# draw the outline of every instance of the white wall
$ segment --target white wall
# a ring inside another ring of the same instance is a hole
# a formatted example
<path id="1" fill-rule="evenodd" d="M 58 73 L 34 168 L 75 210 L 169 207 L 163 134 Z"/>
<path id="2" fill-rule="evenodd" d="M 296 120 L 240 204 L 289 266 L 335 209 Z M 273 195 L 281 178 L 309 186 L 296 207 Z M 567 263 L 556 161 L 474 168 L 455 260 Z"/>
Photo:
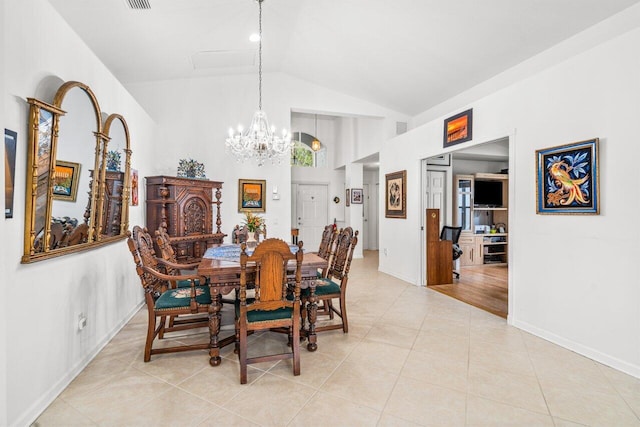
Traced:
<path id="1" fill-rule="evenodd" d="M 475 88 L 457 98 L 466 102 L 447 101 L 448 111 L 442 111 L 442 105 L 420 116 L 429 118 L 423 125 L 388 142 L 381 153 L 381 180 L 387 172 L 407 169 L 407 220 L 381 219 L 381 247 L 389 247 L 388 257 L 380 256 L 380 269 L 416 284 L 419 247 L 419 159 L 439 154 L 442 150 L 442 128 L 445 117 L 470 107 L 474 108 L 474 139 L 466 146 L 510 136 L 510 257 L 509 322 L 526 330 L 636 376 L 640 375 L 640 289 L 637 285 L 640 268 L 636 261 L 640 255 L 638 226 L 621 226 L 632 224 L 640 206 L 633 184 L 637 181 L 635 170 L 640 147 L 637 143 L 637 118 L 640 114 L 640 56 L 632 54 L 640 48 L 640 5 L 626 11 L 520 66 L 527 69 L 506 72 L 530 76 L 521 81 L 474 100 Z M 535 215 L 535 150 L 587 139 L 600 137 L 600 181 L 601 211 L 599 216 L 561 216 Z M 398 234 L 416 237 L 400 242 L 395 238 Z M 541 61 L 547 61 L 547 68 L 541 66 Z M 579 52 L 574 56 L 566 54 L 572 51 Z"/>
<path id="2" fill-rule="evenodd" d="M 5 121 L 5 103 L 8 98 L 5 83 L 5 69 L 4 60 L 6 56 L 5 48 L 6 32 L 4 24 L 3 28 L 0 32 L 0 58 L 3 58 L 3 64 L 0 68 L 0 94 L 2 101 L 0 104 L 0 129 L 4 133 L 4 129 L 8 126 Z M 7 355 L 6 351 L 0 351 L 0 425 L 8 425 L 7 410 Z M 6 316 L 0 315 L 0 349 L 8 349 L 7 334 L 7 320 Z M 0 271 L 5 272 L 8 271 L 8 266 L 6 254 L 6 249 L 7 245 L 0 245 Z M 4 219 L 0 221 L 0 236 L 6 236 L 9 225 L 11 220 Z M 0 313 L 6 313 L 8 298 L 0 298 Z M 5 2 L 0 2 L 0 22 L 5 22 Z M 0 177 L 4 182 L 5 170 L 5 163 L 3 159 L 0 163 Z M 0 206 L 2 206 L 2 212 L 4 212 L 5 204 L 4 197 L 0 197 Z M 1 155 L 4 160 L 4 136 L 0 151 Z M 1 276 L 5 284 L 7 276 L 4 272 Z"/>
<path id="3" fill-rule="evenodd" d="M 235 127 L 240 123 L 247 127 L 257 106 L 257 90 L 256 75 L 248 74 L 195 79 L 138 83 L 127 85 L 130 90 L 157 122 L 160 129 L 160 137 L 154 144 L 159 156 L 155 160 L 156 172 L 160 174 L 175 174 L 178 158 L 192 157 L 205 164 L 207 178 L 224 181 L 221 213 L 224 233 L 230 234 L 232 227 L 242 221 L 242 215 L 237 212 L 237 179 L 266 179 L 269 193 L 276 184 L 282 197 L 277 201 L 267 199 L 265 217 L 270 237 L 290 238 L 291 218 L 291 168 L 283 165 L 266 165 L 259 168 L 250 163 L 238 164 L 232 156 L 225 152 L 224 143 L 230 126 Z M 267 112 L 270 122 L 279 129 L 283 127 L 291 129 L 290 117 L 292 111 L 320 111 L 328 115 L 382 117 L 388 119 L 377 119 L 378 138 L 381 145 L 383 138 L 392 136 L 391 129 L 395 132 L 395 120 L 406 120 L 405 116 L 366 102 L 278 73 L 263 75 L 263 109 Z M 329 154 L 329 164 L 335 166 L 356 160 L 356 154 L 372 154 L 378 150 L 374 144 L 359 148 L 357 153 L 343 154 L 336 158 Z M 341 184 L 330 181 L 330 201 Z M 320 178 L 310 178 L 312 182 L 328 182 L 333 178 L 325 175 Z M 336 137 L 336 152 L 341 153 L 345 142 Z M 339 212 L 330 209 L 330 218 L 338 217 Z M 361 119 L 342 118 L 337 121 L 356 121 Z M 340 135 L 340 127 L 337 123 L 335 132 Z"/>
<path id="4" fill-rule="evenodd" d="M 2 1 L 2 33 L 5 40 L 1 49 L 2 74 L 2 126 L 18 132 L 14 218 L 0 221 L 2 240 L 2 281 L 10 297 L 3 298 L 0 319 L 0 344 L 4 350 L 0 359 L 0 379 L 6 377 L 7 388 L 0 393 L 0 425 L 29 425 L 123 324 L 142 301 L 142 290 L 124 241 L 98 249 L 29 264 L 20 264 L 23 247 L 28 109 L 26 98 L 37 95 L 40 83 L 53 76 L 63 80 L 77 80 L 89 85 L 96 95 L 103 112 L 123 114 L 131 130 L 132 166 L 144 174 L 152 163 L 155 137 L 153 121 L 45 0 Z M 130 221 L 134 224 L 144 222 L 143 205 L 130 208 Z M 87 327 L 81 332 L 76 331 L 77 317 L 81 311 L 87 315 Z"/>

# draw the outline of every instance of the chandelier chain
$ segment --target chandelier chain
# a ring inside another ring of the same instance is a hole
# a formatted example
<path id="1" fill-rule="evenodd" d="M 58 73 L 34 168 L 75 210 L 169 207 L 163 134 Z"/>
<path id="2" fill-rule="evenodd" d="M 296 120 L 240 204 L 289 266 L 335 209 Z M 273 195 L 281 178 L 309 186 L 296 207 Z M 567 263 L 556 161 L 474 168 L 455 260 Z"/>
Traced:
<path id="1" fill-rule="evenodd" d="M 259 6 L 259 106 L 258 110 L 262 110 L 262 0 L 258 0 Z"/>
<path id="2" fill-rule="evenodd" d="M 228 137 L 225 141 L 227 151 L 234 155 L 238 161 L 242 161 L 250 159 L 255 160 L 258 166 L 262 166 L 266 161 L 276 162 L 280 163 L 284 159 L 291 156 L 292 146 L 291 135 L 286 129 L 282 129 L 282 136 L 275 135 L 275 126 L 270 126 L 266 114 L 262 109 L 262 2 L 265 0 L 257 0 L 259 7 L 259 68 L 258 72 L 259 98 L 259 104 L 258 109 L 254 114 L 252 121 L 248 129 L 244 130 L 239 125 L 237 132 L 230 128 Z"/>

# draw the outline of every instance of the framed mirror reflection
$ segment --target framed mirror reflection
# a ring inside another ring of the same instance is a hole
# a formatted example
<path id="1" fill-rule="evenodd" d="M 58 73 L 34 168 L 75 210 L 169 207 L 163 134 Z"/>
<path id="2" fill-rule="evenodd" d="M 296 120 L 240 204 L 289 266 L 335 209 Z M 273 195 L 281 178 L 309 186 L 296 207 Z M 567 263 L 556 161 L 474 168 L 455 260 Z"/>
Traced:
<path id="1" fill-rule="evenodd" d="M 25 220 L 24 252 L 22 262 L 27 263 L 75 252 L 123 239 L 128 226 L 129 174 L 131 152 L 128 127 L 123 117 L 117 114 L 112 114 L 102 121 L 103 116 L 95 95 L 88 86 L 79 82 L 71 81 L 62 84 L 57 91 L 51 104 L 34 98 L 27 98 L 30 105 Z M 123 161 L 116 170 L 107 171 L 107 156 L 110 151 L 119 155 Z"/>

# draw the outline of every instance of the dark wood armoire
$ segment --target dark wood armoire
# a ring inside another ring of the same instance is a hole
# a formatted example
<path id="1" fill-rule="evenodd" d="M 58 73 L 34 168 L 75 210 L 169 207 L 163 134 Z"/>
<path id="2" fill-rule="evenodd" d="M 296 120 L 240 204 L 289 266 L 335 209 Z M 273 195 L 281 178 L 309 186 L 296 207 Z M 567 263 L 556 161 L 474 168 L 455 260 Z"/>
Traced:
<path id="1" fill-rule="evenodd" d="M 146 226 L 152 236 L 160 226 L 164 227 L 171 238 L 171 243 L 180 262 L 193 262 L 199 260 L 203 255 L 207 248 L 215 244 L 221 244 L 226 235 L 221 232 L 221 223 L 220 209 L 222 193 L 222 182 L 200 179 L 165 176 L 146 177 Z"/>

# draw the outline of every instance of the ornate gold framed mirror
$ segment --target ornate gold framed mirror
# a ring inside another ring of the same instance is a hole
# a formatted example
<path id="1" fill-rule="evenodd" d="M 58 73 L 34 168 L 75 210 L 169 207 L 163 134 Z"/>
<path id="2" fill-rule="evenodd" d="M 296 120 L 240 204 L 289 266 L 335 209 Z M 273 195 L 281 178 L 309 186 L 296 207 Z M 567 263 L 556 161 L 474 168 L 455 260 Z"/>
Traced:
<path id="1" fill-rule="evenodd" d="M 80 82 L 70 81 L 60 85 L 51 104 L 32 98 L 27 98 L 30 105 L 29 124 L 29 141 L 26 192 L 24 253 L 22 262 L 27 263 L 88 249 L 124 238 L 128 225 L 128 209 L 130 186 L 130 159 L 131 153 L 128 127 L 123 117 L 117 114 L 109 115 L 103 125 L 100 107 L 94 94 L 88 86 Z M 124 159 L 124 167 L 111 164 L 113 170 L 108 170 L 108 156 L 117 156 Z"/>

